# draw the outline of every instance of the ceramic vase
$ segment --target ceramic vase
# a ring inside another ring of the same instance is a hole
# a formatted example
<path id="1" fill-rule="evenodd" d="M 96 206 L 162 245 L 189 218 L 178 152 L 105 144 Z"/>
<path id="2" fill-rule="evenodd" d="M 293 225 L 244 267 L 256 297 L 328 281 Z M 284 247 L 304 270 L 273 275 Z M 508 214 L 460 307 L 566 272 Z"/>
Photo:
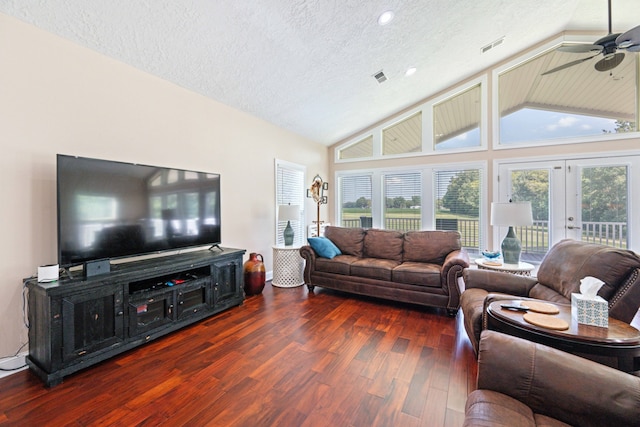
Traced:
<path id="1" fill-rule="evenodd" d="M 244 272 L 244 289 L 247 296 L 259 294 L 264 290 L 266 274 L 262 254 L 250 253 L 249 258 L 244 264 L 243 268 Z"/>

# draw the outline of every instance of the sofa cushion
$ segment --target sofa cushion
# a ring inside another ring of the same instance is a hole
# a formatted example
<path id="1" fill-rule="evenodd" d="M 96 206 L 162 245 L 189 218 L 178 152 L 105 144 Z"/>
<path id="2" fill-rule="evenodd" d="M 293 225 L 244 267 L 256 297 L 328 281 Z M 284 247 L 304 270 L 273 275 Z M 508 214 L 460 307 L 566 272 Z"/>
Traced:
<path id="1" fill-rule="evenodd" d="M 412 284 L 416 285 L 441 288 L 442 286 L 441 267 L 435 264 L 414 262 L 404 262 L 392 270 L 392 281 L 398 283 Z"/>
<path id="2" fill-rule="evenodd" d="M 392 230 L 370 229 L 366 233 L 364 239 L 364 257 L 391 260 L 402 262 L 403 260 L 403 234 L 397 231 Z"/>
<path id="3" fill-rule="evenodd" d="M 569 304 L 571 303 L 570 299 L 559 293 L 557 291 L 539 283 L 536 283 L 531 289 L 528 295 L 528 297 L 542 300 L 551 302 Z"/>
<path id="4" fill-rule="evenodd" d="M 360 259 L 360 258 L 350 255 L 338 255 L 331 259 L 325 258 L 316 258 L 315 265 L 315 270 L 328 273 L 347 275 L 351 275 L 351 264 L 356 261 Z"/>
<path id="5" fill-rule="evenodd" d="M 365 230 L 361 228 L 349 228 L 330 226 L 325 227 L 325 237 L 332 241 L 340 250 L 344 255 L 352 255 L 358 257 L 363 257 L 363 245 L 365 233 Z"/>
<path id="6" fill-rule="evenodd" d="M 546 255 L 538 270 L 537 277 L 539 282 L 561 294 L 569 300 L 572 292 L 579 292 L 580 280 L 587 276 L 592 276 L 606 282 L 597 294 L 607 300 L 611 298 L 633 269 L 640 267 L 640 257 L 632 251 L 614 248 L 596 244 L 591 244 L 574 240 L 567 239 L 555 244 Z"/>
<path id="7" fill-rule="evenodd" d="M 314 250 L 318 256 L 331 259 L 337 255 L 341 255 L 342 254 L 339 248 L 329 239 L 325 237 L 319 236 L 321 237 L 311 237 L 307 239 L 310 245 Z"/>
<path id="8" fill-rule="evenodd" d="M 445 258 L 450 252 L 461 249 L 460 234 L 456 231 L 431 231 L 413 231 L 405 233 L 404 238 L 404 248 L 403 261 L 423 262 L 428 263 L 443 264 Z"/>
<path id="9" fill-rule="evenodd" d="M 351 264 L 351 275 L 361 277 L 387 281 L 391 281 L 392 274 L 392 270 L 400 264 L 401 262 L 387 259 L 363 258 L 356 261 Z"/>

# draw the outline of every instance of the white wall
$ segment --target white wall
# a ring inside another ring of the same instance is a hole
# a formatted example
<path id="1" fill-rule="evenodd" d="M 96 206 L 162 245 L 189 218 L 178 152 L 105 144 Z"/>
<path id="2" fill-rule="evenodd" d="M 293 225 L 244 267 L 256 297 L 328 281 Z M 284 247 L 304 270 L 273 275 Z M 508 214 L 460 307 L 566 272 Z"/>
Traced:
<path id="1" fill-rule="evenodd" d="M 12 354 L 27 340 L 27 329 L 23 326 L 22 279 L 37 273 L 37 265 L 57 262 L 55 156 L 59 153 L 221 173 L 222 187 L 222 246 L 242 248 L 263 254 L 267 270 L 271 269 L 274 234 L 274 158 L 305 165 L 308 176 L 328 174 L 327 148 L 247 114 L 223 105 L 4 15 L 0 14 L 0 186 L 2 205 L 0 213 L 1 240 L 0 253 L 0 357 Z M 308 204 L 307 224 L 315 214 L 314 205 Z"/>

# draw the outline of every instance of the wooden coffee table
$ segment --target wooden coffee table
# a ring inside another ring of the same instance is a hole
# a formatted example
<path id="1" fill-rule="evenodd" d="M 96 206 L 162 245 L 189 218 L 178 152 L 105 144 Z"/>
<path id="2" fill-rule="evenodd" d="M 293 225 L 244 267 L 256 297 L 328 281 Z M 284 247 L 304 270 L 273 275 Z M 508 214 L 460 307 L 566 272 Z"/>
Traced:
<path id="1" fill-rule="evenodd" d="M 504 304 L 526 304 L 526 300 L 498 300 L 489 304 L 487 311 L 487 328 L 533 341 L 609 365 L 626 372 L 640 370 L 640 331 L 628 324 L 613 318 L 609 318 L 609 327 L 605 328 L 580 324 L 572 317 L 570 304 L 564 304 L 552 303 L 561 311 L 554 316 L 565 320 L 570 327 L 566 330 L 554 330 L 536 326 L 527 322 L 523 318 L 524 312 L 505 309 L 500 306 Z"/>

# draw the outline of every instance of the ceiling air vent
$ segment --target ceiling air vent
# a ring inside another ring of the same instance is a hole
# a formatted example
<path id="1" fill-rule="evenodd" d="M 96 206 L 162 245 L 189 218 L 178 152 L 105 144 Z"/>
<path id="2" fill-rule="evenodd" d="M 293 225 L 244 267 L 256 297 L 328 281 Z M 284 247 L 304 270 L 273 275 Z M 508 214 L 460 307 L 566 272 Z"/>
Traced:
<path id="1" fill-rule="evenodd" d="M 377 83 L 382 83 L 386 81 L 387 79 L 382 70 L 372 76 L 379 82 Z"/>
<path id="2" fill-rule="evenodd" d="M 484 53 L 493 48 L 503 43 L 505 37 L 504 36 L 487 45 L 481 48 L 481 53 Z"/>

